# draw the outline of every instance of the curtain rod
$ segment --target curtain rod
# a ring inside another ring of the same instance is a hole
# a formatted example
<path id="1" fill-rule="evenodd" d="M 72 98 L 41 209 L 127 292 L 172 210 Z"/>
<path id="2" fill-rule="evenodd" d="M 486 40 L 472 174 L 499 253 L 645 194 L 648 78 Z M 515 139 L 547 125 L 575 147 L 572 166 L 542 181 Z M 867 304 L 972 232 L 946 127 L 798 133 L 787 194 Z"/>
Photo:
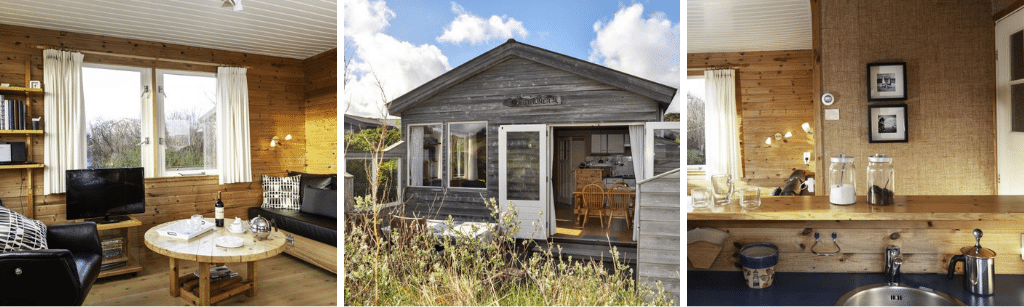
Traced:
<path id="1" fill-rule="evenodd" d="M 54 49 L 78 52 L 86 54 L 91 54 L 109 56 L 128 58 L 137 59 L 158 61 L 207 66 L 228 67 L 236 67 L 251 68 L 247 66 L 236 66 L 217 63 L 184 60 L 170 59 L 156 57 L 131 55 L 94 51 L 76 49 L 72 48 L 55 46 L 37 45 L 37 49 Z"/>

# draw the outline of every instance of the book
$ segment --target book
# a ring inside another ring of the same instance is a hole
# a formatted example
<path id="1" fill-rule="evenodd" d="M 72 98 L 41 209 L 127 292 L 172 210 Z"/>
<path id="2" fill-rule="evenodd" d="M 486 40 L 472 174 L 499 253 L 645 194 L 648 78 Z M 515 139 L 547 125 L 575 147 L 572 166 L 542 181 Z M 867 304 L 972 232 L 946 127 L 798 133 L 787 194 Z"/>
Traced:
<path id="1" fill-rule="evenodd" d="M 211 267 L 210 272 L 211 282 L 215 282 L 222 279 L 231 278 L 239 276 L 239 274 L 229 269 L 226 265 L 215 267 Z M 199 277 L 199 270 L 197 269 L 193 272 L 196 277 Z"/>
<path id="2" fill-rule="evenodd" d="M 24 101 L 19 101 L 18 105 L 19 109 L 19 115 L 18 120 L 19 124 L 18 129 L 23 130 L 27 129 L 26 128 L 26 105 Z"/>
<path id="3" fill-rule="evenodd" d="M 100 269 L 103 270 L 107 270 L 119 267 L 125 266 L 127 265 L 127 261 L 116 261 L 118 262 L 114 262 L 103 264 L 102 263 Z"/>

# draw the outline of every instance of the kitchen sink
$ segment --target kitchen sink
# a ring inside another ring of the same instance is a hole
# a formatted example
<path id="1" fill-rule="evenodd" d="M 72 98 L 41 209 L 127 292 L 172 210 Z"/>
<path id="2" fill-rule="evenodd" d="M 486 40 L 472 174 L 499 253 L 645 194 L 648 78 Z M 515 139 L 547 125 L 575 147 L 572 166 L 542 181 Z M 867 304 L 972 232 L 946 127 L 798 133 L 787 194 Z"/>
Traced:
<path id="1" fill-rule="evenodd" d="M 856 288 L 850 291 L 845 294 L 836 302 L 835 306 L 965 306 L 962 302 L 944 293 L 925 288 L 918 288 L 903 284 L 874 284 Z"/>

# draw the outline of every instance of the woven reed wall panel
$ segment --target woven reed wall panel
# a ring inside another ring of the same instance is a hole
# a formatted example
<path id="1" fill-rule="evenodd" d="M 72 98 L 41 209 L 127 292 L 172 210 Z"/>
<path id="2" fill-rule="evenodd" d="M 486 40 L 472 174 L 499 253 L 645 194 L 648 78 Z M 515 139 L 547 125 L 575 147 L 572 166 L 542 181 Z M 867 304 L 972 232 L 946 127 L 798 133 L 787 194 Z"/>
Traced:
<path id="1" fill-rule="evenodd" d="M 803 152 L 812 152 L 814 148 L 814 139 L 802 131 L 801 124 L 805 122 L 814 123 L 814 103 L 811 74 L 813 62 L 811 50 L 795 50 L 789 51 L 714 53 L 692 53 L 687 55 L 687 66 L 691 68 L 738 66 L 736 84 L 742 150 L 743 170 L 744 176 L 751 184 L 778 187 L 795 170 L 813 171 L 813 163 L 806 166 L 803 162 Z M 793 137 L 775 141 L 770 145 L 765 144 L 765 139 L 777 133 L 785 134 L 792 131 Z"/>
<path id="2" fill-rule="evenodd" d="M 337 129 L 338 125 L 337 114 L 337 49 L 335 48 L 312 57 L 303 61 L 306 94 L 305 107 L 305 134 L 307 139 L 306 148 L 306 171 L 313 173 L 337 173 Z"/>
<path id="3" fill-rule="evenodd" d="M 287 170 L 305 170 L 305 121 L 304 100 L 305 96 L 303 64 L 300 60 L 186 46 L 6 25 L 0 25 L 0 80 L 24 80 L 24 59 L 30 60 L 32 80 L 42 80 L 42 51 L 36 45 L 63 46 L 75 49 L 174 59 L 208 62 L 250 67 L 247 72 L 250 104 L 250 126 L 253 182 L 219 185 L 217 176 L 173 177 L 146 179 L 146 213 L 134 215 L 143 223 L 133 234 L 132 251 L 149 251 L 143 245 L 142 236 L 146 230 L 158 224 L 199 214 L 209 217 L 213 216 L 216 193 L 222 190 L 226 218 L 247 217 L 247 208 L 261 205 L 262 197 L 261 174 L 281 175 Z M 43 195 L 43 179 L 41 171 L 33 171 L 33 182 L 35 217 L 47 224 L 67 223 L 64 194 Z M 24 212 L 27 192 L 23 183 L 26 179 L 22 170 L 0 170 L 0 195 L 5 205 L 19 212 Z M 216 67 L 87 54 L 84 61 L 89 62 L 183 70 L 216 72 Z M 273 135 L 283 136 L 291 133 L 294 138 L 283 146 L 269 148 L 269 141 Z M 44 141 L 35 137 L 32 160 L 42 161 Z M 42 116 L 44 126 L 46 122 L 42 99 L 38 99 L 32 106 L 34 116 Z"/>
<path id="4" fill-rule="evenodd" d="M 822 91 L 834 93 L 837 103 L 822 109 L 840 109 L 840 120 L 822 122 L 823 157 L 838 156 L 841 152 L 854 157 L 858 172 L 858 195 L 865 194 L 867 156 L 877 152 L 892 155 L 896 171 L 896 193 L 907 195 L 950 195 L 993 194 L 995 189 L 994 118 L 994 29 L 991 17 L 991 1 L 942 1 L 926 0 L 882 2 L 863 0 L 828 0 L 821 3 L 822 29 Z M 866 67 L 868 62 L 904 61 L 907 65 L 907 103 L 909 143 L 868 143 L 867 114 L 869 105 L 892 102 L 867 102 Z"/>

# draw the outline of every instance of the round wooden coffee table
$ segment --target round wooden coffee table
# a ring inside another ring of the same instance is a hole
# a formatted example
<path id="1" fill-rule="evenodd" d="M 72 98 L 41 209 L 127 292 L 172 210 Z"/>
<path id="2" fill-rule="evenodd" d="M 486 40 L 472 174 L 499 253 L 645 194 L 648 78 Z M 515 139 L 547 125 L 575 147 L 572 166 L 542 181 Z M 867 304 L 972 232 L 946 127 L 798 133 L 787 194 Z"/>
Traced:
<path id="1" fill-rule="evenodd" d="M 285 248 L 285 235 L 279 232 L 272 232 L 265 240 L 255 241 L 250 233 L 237 234 L 229 232 L 226 227 L 216 227 L 212 230 L 188 240 L 160 235 L 157 230 L 180 221 L 173 221 L 150 228 L 145 234 L 145 244 L 153 251 L 169 257 L 170 271 L 169 270 L 170 294 L 175 297 L 182 297 L 197 305 L 209 305 L 243 292 L 250 297 L 256 295 L 258 287 L 257 278 L 256 261 L 279 255 Z M 209 270 L 212 266 L 218 266 L 228 263 L 240 263 L 247 262 L 247 275 L 245 281 L 239 276 L 219 280 L 211 284 Z M 222 236 L 236 236 L 244 239 L 243 246 L 235 248 L 227 248 L 216 245 L 216 238 Z M 196 261 L 199 265 L 199 278 L 191 272 L 179 276 L 178 260 Z M 207 223 L 213 223 L 213 218 L 207 218 Z"/>

